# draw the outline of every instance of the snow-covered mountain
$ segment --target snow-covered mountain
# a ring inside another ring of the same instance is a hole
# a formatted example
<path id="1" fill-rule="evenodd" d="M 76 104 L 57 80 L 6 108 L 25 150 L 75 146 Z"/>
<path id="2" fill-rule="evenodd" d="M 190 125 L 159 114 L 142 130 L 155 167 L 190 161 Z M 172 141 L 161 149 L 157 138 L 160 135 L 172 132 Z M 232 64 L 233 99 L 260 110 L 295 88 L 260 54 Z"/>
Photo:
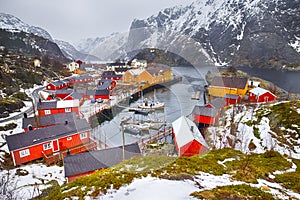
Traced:
<path id="1" fill-rule="evenodd" d="M 79 59 L 85 61 L 96 61 L 100 59 L 98 57 L 85 53 L 83 53 L 77 50 L 74 46 L 69 43 L 65 41 L 59 40 L 55 40 L 55 43 L 59 46 L 63 53 L 66 57 L 72 60 L 75 60 Z"/>
<path id="2" fill-rule="evenodd" d="M 93 55 L 101 59 L 102 60 L 113 60 L 119 57 L 119 55 L 114 55 L 116 51 L 126 43 L 128 38 L 128 32 L 126 33 L 113 33 L 110 35 L 105 37 L 89 38 L 80 40 L 76 45 L 76 48 L 81 52 Z"/>
<path id="3" fill-rule="evenodd" d="M 22 31 L 27 33 L 31 33 L 33 34 L 42 37 L 51 41 L 53 41 L 53 40 L 50 34 L 45 30 L 39 27 L 37 27 L 29 25 L 18 18 L 12 15 L 3 13 L 0 13 L 0 28 L 3 29 L 11 31 L 17 31 L 15 30 Z"/>
<path id="4" fill-rule="evenodd" d="M 114 52 L 124 53 L 147 47 L 153 47 L 167 50 L 180 55 L 185 58 L 191 63 L 196 64 L 210 62 L 218 64 L 243 65 L 257 67 L 281 67 L 285 65 L 288 67 L 300 67 L 300 5 L 299 0 L 273 0 L 275 1 L 264 0 L 198 0 L 187 6 L 177 6 L 165 9 L 154 15 L 142 20 L 136 19 L 132 22 L 127 42 Z M 101 40 L 102 45 L 109 47 L 109 43 L 103 44 L 107 41 Z"/>

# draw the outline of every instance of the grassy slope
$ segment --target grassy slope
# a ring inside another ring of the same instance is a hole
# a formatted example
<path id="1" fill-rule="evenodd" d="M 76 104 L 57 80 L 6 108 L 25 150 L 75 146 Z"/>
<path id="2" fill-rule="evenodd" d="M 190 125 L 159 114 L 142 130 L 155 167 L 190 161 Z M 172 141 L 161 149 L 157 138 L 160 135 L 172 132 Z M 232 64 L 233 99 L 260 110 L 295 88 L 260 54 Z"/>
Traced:
<path id="1" fill-rule="evenodd" d="M 211 151 L 201 156 L 185 157 L 167 157 L 163 156 L 147 157 L 138 157 L 125 161 L 118 165 L 112 168 L 96 172 L 89 176 L 78 179 L 69 184 L 66 184 L 53 190 L 46 199 L 62 199 L 69 198 L 73 196 L 77 196 L 82 199 L 86 196 L 97 196 L 101 193 L 106 193 L 110 188 L 118 189 L 123 185 L 130 184 L 134 178 L 141 178 L 149 175 L 156 177 L 174 180 L 193 179 L 194 175 L 204 172 L 216 175 L 230 174 L 233 180 L 245 181 L 245 185 L 235 186 L 229 186 L 219 187 L 213 190 L 194 193 L 192 195 L 199 198 L 216 199 L 224 198 L 231 199 L 249 199 L 253 198 L 262 199 L 272 199 L 271 195 L 266 193 L 259 189 L 249 186 L 248 183 L 257 183 L 257 178 L 269 180 L 268 175 L 277 170 L 286 170 L 290 168 L 292 164 L 283 157 L 277 152 L 270 151 L 263 154 L 255 154 L 247 155 L 235 150 L 229 149 L 220 149 Z M 283 185 L 295 191 L 299 191 L 299 187 L 296 179 L 292 179 L 290 184 Z M 289 173 L 281 175 L 276 175 L 276 181 L 281 182 L 285 182 L 284 178 L 289 179 Z M 217 161 L 223 161 L 228 158 L 234 158 L 224 163 L 225 167 Z M 299 170 L 292 175 L 299 178 Z M 300 160 L 293 161 L 299 166 Z"/>

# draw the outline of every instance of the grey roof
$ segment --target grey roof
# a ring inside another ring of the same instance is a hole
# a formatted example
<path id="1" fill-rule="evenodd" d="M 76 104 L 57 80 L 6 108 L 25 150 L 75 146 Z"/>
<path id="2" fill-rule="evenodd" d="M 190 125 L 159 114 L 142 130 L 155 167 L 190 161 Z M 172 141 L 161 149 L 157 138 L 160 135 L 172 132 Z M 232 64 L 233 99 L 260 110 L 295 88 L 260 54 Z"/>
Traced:
<path id="1" fill-rule="evenodd" d="M 53 86 L 58 86 L 63 84 L 65 83 L 60 80 L 59 80 L 49 83 L 55 85 Z"/>
<path id="2" fill-rule="evenodd" d="M 110 91 L 106 89 L 102 89 L 104 90 L 97 90 L 95 91 L 95 95 L 109 95 L 109 93 Z"/>
<path id="3" fill-rule="evenodd" d="M 218 110 L 215 108 L 210 108 L 203 106 L 196 105 L 193 110 L 192 113 L 193 114 L 204 116 L 215 117 L 217 114 Z"/>
<path id="4" fill-rule="evenodd" d="M 64 156 L 64 166 L 65 176 L 68 177 L 94 171 L 98 169 L 111 167 L 121 162 L 123 159 L 122 145 L 118 147 L 110 148 L 109 149 L 97 150 L 79 154 Z M 139 146 L 135 142 L 135 144 L 124 145 L 125 151 L 125 159 L 127 160 L 134 156 L 140 156 L 141 154 Z"/>
<path id="5" fill-rule="evenodd" d="M 36 129 L 27 133 L 22 132 L 22 133 L 15 134 L 7 136 L 6 137 L 7 144 L 10 152 L 11 151 L 18 150 L 18 149 L 25 148 L 45 142 L 60 138 L 80 132 L 90 130 L 90 126 L 85 119 L 80 119 L 82 120 L 77 120 L 74 122 L 69 122 L 65 125 L 66 124 L 60 124 L 53 126 L 48 127 L 39 129 Z"/>
<path id="6" fill-rule="evenodd" d="M 49 109 L 56 108 L 57 106 L 57 101 L 42 101 L 38 103 L 37 108 L 39 110 Z"/>
<path id="7" fill-rule="evenodd" d="M 108 82 L 109 81 L 104 81 L 101 86 L 100 84 L 97 88 L 97 90 L 102 90 L 106 89 L 110 86 L 112 81 Z"/>
<path id="8" fill-rule="evenodd" d="M 214 108 L 218 109 L 222 107 L 226 104 L 226 102 L 224 98 L 216 98 L 211 101 L 206 104 L 212 105 Z"/>
<path id="9" fill-rule="evenodd" d="M 49 115 L 43 116 L 38 116 L 36 117 L 37 121 L 39 127 L 44 126 L 48 126 L 57 124 L 61 124 L 65 123 L 66 120 L 70 121 L 74 121 L 76 118 L 76 114 L 73 112 L 69 112 L 71 113 L 62 113 Z M 36 124 L 35 118 L 33 117 L 29 117 L 27 118 L 23 118 L 22 121 L 22 127 L 23 129 L 28 127 L 28 125 L 31 125 L 33 127 L 37 127 Z"/>
<path id="10" fill-rule="evenodd" d="M 211 86 L 225 87 L 232 88 L 237 88 L 244 89 L 246 86 L 248 82 L 248 80 L 247 78 L 235 77 L 214 77 L 211 83 Z"/>
<path id="11" fill-rule="evenodd" d="M 83 98 L 82 94 L 77 92 L 74 92 L 70 94 L 67 96 L 71 96 L 75 99 L 79 99 L 79 100 Z"/>
<path id="12" fill-rule="evenodd" d="M 226 94 L 225 97 L 225 98 L 230 99 L 238 99 L 239 97 L 239 95 L 230 94 Z"/>
<path id="13" fill-rule="evenodd" d="M 55 94 L 70 94 L 74 91 L 71 89 L 64 89 L 62 90 L 57 90 L 56 89 Z"/>

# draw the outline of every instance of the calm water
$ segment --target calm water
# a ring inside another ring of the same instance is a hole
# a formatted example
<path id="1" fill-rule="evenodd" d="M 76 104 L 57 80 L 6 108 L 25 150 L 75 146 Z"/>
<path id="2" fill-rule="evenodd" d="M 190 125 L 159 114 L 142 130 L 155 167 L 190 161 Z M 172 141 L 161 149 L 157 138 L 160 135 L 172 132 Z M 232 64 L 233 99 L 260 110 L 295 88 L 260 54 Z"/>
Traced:
<path id="1" fill-rule="evenodd" d="M 271 82 L 289 92 L 294 93 L 300 93 L 300 72 L 298 71 L 295 72 L 278 70 L 271 69 L 267 69 L 247 68 L 238 68 L 238 69 L 243 71 L 250 75 L 251 76 L 255 76 L 266 80 Z"/>
<path id="2" fill-rule="evenodd" d="M 206 83 L 204 76 L 210 67 L 203 67 L 199 68 L 187 67 L 182 66 L 182 67 L 173 67 L 173 73 L 179 75 L 183 77 L 182 81 L 170 86 L 167 88 L 157 89 L 155 95 L 158 101 L 164 102 L 165 106 L 164 111 L 159 111 L 152 114 L 148 116 L 148 119 L 158 118 L 162 120 L 165 120 L 170 123 L 172 122 L 181 116 L 190 114 L 196 104 L 203 104 L 202 93 L 204 86 Z M 104 123 L 98 127 L 94 134 L 95 137 L 100 139 L 108 144 L 112 147 L 114 146 L 118 146 L 122 144 L 122 137 L 120 123 L 121 119 L 128 116 L 135 117 L 140 117 L 142 116 L 135 115 L 125 110 L 120 113 L 115 115 L 114 119 L 112 121 Z M 138 141 L 141 138 L 125 132 L 125 143 L 128 144 Z M 191 98 L 192 94 L 200 90 L 201 92 L 201 100 L 192 100 Z M 144 95 L 145 98 L 153 98 L 154 94 L 151 92 Z M 133 107 L 134 105 L 127 105 Z"/>

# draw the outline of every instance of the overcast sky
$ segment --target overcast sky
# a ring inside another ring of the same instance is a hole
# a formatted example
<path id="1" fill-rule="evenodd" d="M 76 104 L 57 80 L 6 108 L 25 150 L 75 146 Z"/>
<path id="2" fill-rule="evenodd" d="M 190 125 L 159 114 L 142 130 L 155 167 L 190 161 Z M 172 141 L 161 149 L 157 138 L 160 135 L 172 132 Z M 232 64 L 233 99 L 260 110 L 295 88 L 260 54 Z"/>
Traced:
<path id="1" fill-rule="evenodd" d="M 136 18 L 139 19 L 144 19 L 152 15 L 165 8 L 183 4 L 189 4 L 194 0 L 0 0 L 0 12 L 2 12 L 14 15 L 26 23 L 44 28 L 56 39 L 61 39 L 73 43 L 83 38 L 106 36 L 114 32 L 125 32 L 129 30 L 131 22 Z"/>

